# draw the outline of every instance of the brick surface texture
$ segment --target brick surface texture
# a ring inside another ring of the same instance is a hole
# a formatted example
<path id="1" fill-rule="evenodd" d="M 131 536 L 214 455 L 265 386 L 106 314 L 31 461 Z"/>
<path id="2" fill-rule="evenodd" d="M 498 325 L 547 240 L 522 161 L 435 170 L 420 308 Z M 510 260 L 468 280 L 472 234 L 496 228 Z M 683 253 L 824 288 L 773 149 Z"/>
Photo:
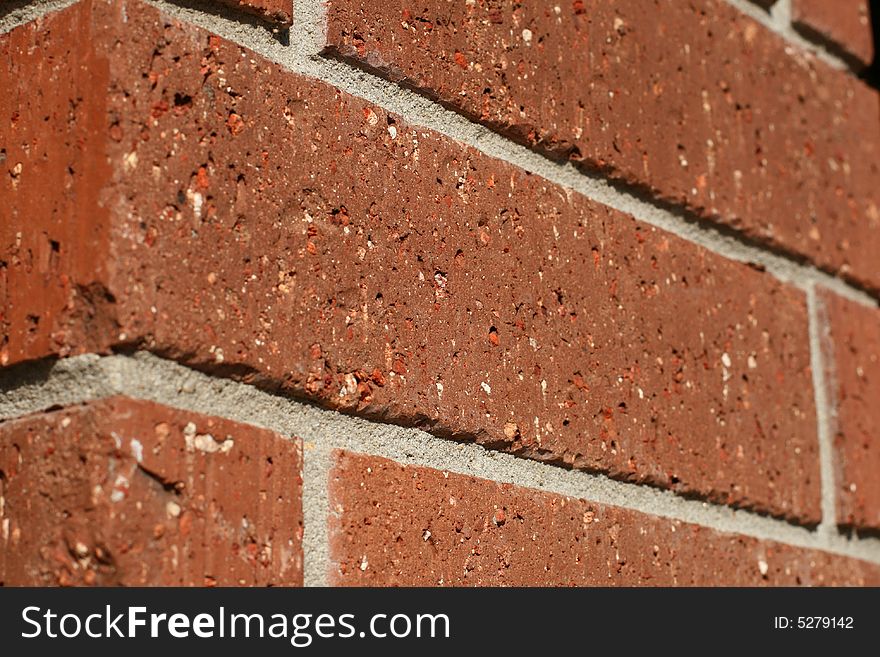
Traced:
<path id="1" fill-rule="evenodd" d="M 763 516 L 781 530 L 794 523 L 819 548 L 808 549 L 538 491 L 350 453 L 338 453 L 326 481 L 332 500 L 329 531 L 332 584 L 796 585 L 878 583 L 876 567 L 839 554 L 880 529 L 880 418 L 873 402 L 880 394 L 880 108 L 877 91 L 856 74 L 870 56 L 851 16 L 795 1 L 796 19 L 847 51 L 848 68 L 834 68 L 722 0 L 535 3 L 333 0 L 326 4 L 327 42 L 306 75 L 291 71 L 312 26 L 295 22 L 291 0 L 227 0 L 192 5 L 207 26 L 220 12 L 233 42 L 140 0 L 81 0 L 0 33 L 0 374 L 11 400 L 56 358 L 146 351 L 213 377 L 369 420 L 424 429 L 433 441 L 458 441 L 504 452 L 535 468 L 610 478 L 640 494 L 651 489 Z M 315 576 L 304 563 L 300 441 L 235 419 L 254 416 L 218 402 L 210 418 L 136 399 L 146 388 L 113 379 L 121 396 L 74 406 L 40 397 L 31 416 L 0 416 L 0 513 L 3 529 L 0 581 L 7 584 L 300 585 Z M 449 110 L 518 153 L 527 144 L 546 165 L 540 176 L 483 149 L 480 137 L 458 140 L 444 135 Z M 557 183 L 589 174 L 637 195 L 592 198 Z M 426 128 L 370 100 L 376 84 L 419 106 Z M 326 80 L 347 67 L 347 92 Z M 837 515 L 823 518 L 822 500 L 833 494 Z M 819 523 L 842 543 L 819 543 Z M 65 400 L 82 398 L 75 375 Z M 833 464 L 819 442 L 832 435 Z M 277 62 L 247 49 L 256 42 Z"/>
<path id="2" fill-rule="evenodd" d="M 124 398 L 113 399 L 25 417 L 0 424 L 1 520 L 0 583 L 7 585 L 187 585 L 192 586 L 297 585 L 302 583 L 301 453 L 298 444 L 265 430 Z"/>
<path id="3" fill-rule="evenodd" d="M 569 159 L 618 179 L 659 199 L 688 207 L 696 214 L 815 261 L 876 289 L 880 281 L 875 257 L 880 243 L 880 108 L 877 93 L 846 74 L 806 56 L 722 0 L 685 3 L 672 0 L 587 0 L 563 3 L 455 3 L 438 0 L 375 3 L 368 0 L 330 0 L 328 47 L 334 52 L 410 84 L 462 113 L 553 156 Z"/>
<path id="4" fill-rule="evenodd" d="M 837 427 L 835 446 L 839 522 L 846 525 L 880 530 L 880 477 L 877 472 L 880 461 L 880 406 L 880 310 L 859 306 L 829 293 L 824 296 L 832 340 L 829 346 L 830 379 L 834 384 L 832 392 L 837 406 Z"/>
<path id="5" fill-rule="evenodd" d="M 335 564 L 330 578 L 337 585 L 382 586 L 486 585 L 633 586 L 715 585 L 742 586 L 777 585 L 874 585 L 880 584 L 880 566 L 721 532 L 674 520 L 446 472 L 403 465 L 385 459 L 340 452 L 331 475 L 331 549 Z"/>
<path id="6" fill-rule="evenodd" d="M 289 27 L 293 18 L 293 0 L 213 0 L 219 7 L 224 5 L 243 12 L 255 15 L 279 27 Z"/>

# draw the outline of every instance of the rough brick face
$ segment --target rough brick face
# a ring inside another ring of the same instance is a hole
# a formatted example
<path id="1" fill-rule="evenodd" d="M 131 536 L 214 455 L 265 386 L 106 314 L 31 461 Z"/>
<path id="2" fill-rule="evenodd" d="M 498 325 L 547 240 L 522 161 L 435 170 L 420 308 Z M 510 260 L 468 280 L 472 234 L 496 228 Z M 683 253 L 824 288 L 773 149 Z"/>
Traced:
<path id="1" fill-rule="evenodd" d="M 266 430 L 123 398 L 112 399 L 0 423 L 0 583 L 7 585 L 257 585 L 302 583 L 302 531 L 300 446 Z"/>
<path id="2" fill-rule="evenodd" d="M 292 23 L 293 15 L 293 0 L 214 0 L 217 4 L 229 6 L 245 12 L 253 14 L 270 22 L 280 27 L 287 27 Z"/>
<path id="3" fill-rule="evenodd" d="M 855 560 L 745 537 L 628 510 L 451 473 L 403 465 L 388 460 L 344 452 L 337 454 L 331 477 L 331 581 L 338 585 L 396 586 L 471 585 L 684 586 L 831 585 L 876 585 L 880 582 L 880 567 Z"/>
<path id="4" fill-rule="evenodd" d="M 792 19 L 796 28 L 811 38 L 816 38 L 829 44 L 831 48 L 853 62 L 856 68 L 861 68 L 871 63 L 874 52 L 869 4 L 868 0 L 835 0 L 831 3 L 827 0 L 792 0 Z"/>
<path id="5" fill-rule="evenodd" d="M 109 303 L 89 333 L 99 345 L 134 341 L 164 355 L 382 419 L 431 427 L 441 435 L 471 439 L 545 461 L 585 468 L 811 523 L 819 521 L 817 450 L 804 295 L 755 270 L 711 253 L 395 117 L 321 83 L 305 80 L 196 28 L 183 26 L 136 2 L 94 6 L 88 41 L 109 71 L 104 147 L 114 172 L 101 191 L 100 203 L 112 213 L 111 245 L 92 257 L 114 262 L 101 284 Z M 72 24 L 73 11 L 56 17 L 53 32 L 62 35 Z M 83 349 L 70 333 L 65 349 Z"/>
<path id="6" fill-rule="evenodd" d="M 830 360 L 830 380 L 834 382 L 832 394 L 837 405 L 835 449 L 838 504 L 838 521 L 842 524 L 858 528 L 880 529 L 880 423 L 880 311 L 862 306 L 827 292 L 823 297 L 830 328 L 831 343 L 825 346 Z"/>
<path id="7" fill-rule="evenodd" d="M 222 13 L 224 39 L 141 0 L 82 0 L 62 9 L 43 3 L 0 19 L 0 195 L 0 419 L 0 457 L 0 585 L 296 585 L 328 581 L 339 585 L 880 585 L 880 509 L 880 361 L 880 152 L 879 95 L 851 70 L 836 70 L 804 52 L 790 29 L 775 33 L 744 14 L 756 9 L 724 0 L 580 0 L 568 3 L 329 0 L 326 52 L 305 64 L 301 39 L 323 31 L 316 1 L 291 32 L 293 0 L 222 0 L 191 5 L 201 25 Z M 849 1 L 833 12 L 808 0 L 792 0 L 799 29 L 865 60 Z M 290 427 L 291 414 L 310 425 L 309 498 L 331 501 L 326 519 L 314 505 L 304 528 L 300 440 L 246 424 L 254 416 L 267 427 Z M 621 492 L 623 509 L 558 494 L 595 485 Z M 122 396 L 68 407 L 98 389 L 139 397 L 160 379 L 163 406 Z M 512 164 L 524 151 L 515 141 L 553 159 L 530 173 Z M 226 420 L 169 407 L 213 407 L 215 392 Z M 119 355 L 54 364 L 51 359 L 97 353 Z M 381 457 L 397 452 L 406 446 L 406 466 Z M 602 189 L 605 180 L 639 197 Z M 455 473 L 479 472 L 510 485 Z M 319 405 L 301 413 L 295 398 Z M 17 419 L 21 408 L 48 410 Z"/>
<path id="8" fill-rule="evenodd" d="M 567 158 L 646 190 L 657 199 L 687 206 L 701 216 L 722 223 L 754 239 L 793 252 L 877 290 L 880 285 L 876 254 L 880 248 L 880 131 L 878 94 L 851 76 L 810 58 L 725 2 L 716 0 L 694 2 L 585 0 L 571 3 L 473 3 L 426 0 L 376 3 L 363 0 L 330 1 L 328 49 L 417 88 L 474 119 L 553 156 Z"/>
<path id="9" fill-rule="evenodd" d="M 86 35 L 90 32 L 90 13 L 79 6 L 59 16 L 32 23 L 0 36 L 0 126 L 0 332 L 0 365 L 69 351 L 67 344 L 77 343 L 81 349 L 95 349 L 112 329 L 103 320 L 108 297 L 100 282 L 107 274 L 109 213 L 97 199 L 103 182 L 111 174 L 104 152 L 109 61 L 98 57 Z"/>

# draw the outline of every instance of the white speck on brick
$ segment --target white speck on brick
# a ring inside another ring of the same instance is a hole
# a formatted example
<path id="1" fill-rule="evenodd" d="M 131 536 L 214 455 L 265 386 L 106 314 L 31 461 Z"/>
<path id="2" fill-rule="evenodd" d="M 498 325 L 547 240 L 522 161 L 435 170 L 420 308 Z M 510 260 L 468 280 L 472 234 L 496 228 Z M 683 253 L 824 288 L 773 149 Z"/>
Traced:
<path id="1" fill-rule="evenodd" d="M 137 152 L 133 151 L 124 156 L 123 161 L 124 170 L 127 172 L 131 172 L 137 167 L 138 163 L 138 157 Z"/>
<path id="2" fill-rule="evenodd" d="M 114 489 L 111 494 L 110 498 L 112 502 L 116 503 L 121 501 L 125 498 L 127 490 L 129 486 L 129 481 L 125 476 L 120 474 L 116 478 L 114 485 Z"/>
<path id="3" fill-rule="evenodd" d="M 218 441 L 212 434 L 199 434 L 192 438 L 188 437 L 186 439 L 188 451 L 196 450 L 208 453 L 228 453 L 234 445 L 234 441 L 231 437 L 227 437 L 224 441 Z"/>
<path id="4" fill-rule="evenodd" d="M 193 208 L 193 212 L 195 219 L 201 219 L 204 200 L 204 198 L 201 193 L 197 192 L 192 193 L 190 197 L 192 202 Z"/>
<path id="5" fill-rule="evenodd" d="M 143 459 L 143 446 L 141 442 L 136 439 L 132 439 L 130 443 L 130 448 L 132 455 L 138 463 L 141 463 Z"/>
<path id="6" fill-rule="evenodd" d="M 345 397 L 349 395 L 354 395 L 357 391 L 357 379 L 353 374 L 349 373 L 344 376 L 344 385 L 341 386 L 339 394 L 340 397 Z"/>

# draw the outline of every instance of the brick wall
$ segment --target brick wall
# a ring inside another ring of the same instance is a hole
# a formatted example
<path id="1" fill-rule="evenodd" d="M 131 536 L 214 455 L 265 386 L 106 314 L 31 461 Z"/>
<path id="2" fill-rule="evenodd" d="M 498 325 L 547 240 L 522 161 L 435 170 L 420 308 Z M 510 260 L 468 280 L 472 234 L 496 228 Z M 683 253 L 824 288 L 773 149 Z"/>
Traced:
<path id="1" fill-rule="evenodd" d="M 0 584 L 375 585 L 845 585 L 880 584 L 880 419 L 874 402 L 880 393 L 880 101 L 865 72 L 873 57 L 870 18 L 865 2 L 842 3 L 839 12 L 807 0 L 744 1 L 507 3 L 490 1 L 250 0 L 175 3 L 134 0 L 52 1 L 0 3 L 0 249 Z"/>

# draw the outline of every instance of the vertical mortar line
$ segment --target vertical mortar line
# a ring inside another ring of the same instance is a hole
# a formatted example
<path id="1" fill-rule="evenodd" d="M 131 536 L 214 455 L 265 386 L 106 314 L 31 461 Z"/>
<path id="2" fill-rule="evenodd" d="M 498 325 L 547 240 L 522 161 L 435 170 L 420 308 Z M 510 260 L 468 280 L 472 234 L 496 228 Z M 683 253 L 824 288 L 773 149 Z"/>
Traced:
<path id="1" fill-rule="evenodd" d="M 333 441 L 336 436 L 345 434 L 348 422 L 335 414 L 309 407 L 257 389 L 246 384 L 201 373 L 153 356 L 110 356 L 103 361 L 122 392 L 136 398 L 146 399 L 169 406 L 204 414 L 221 416 L 237 422 L 264 427 L 284 436 L 302 439 L 302 450 L 303 576 L 305 586 L 326 586 L 330 558 L 328 534 L 329 505 L 328 486 Z"/>
<path id="2" fill-rule="evenodd" d="M 328 570 L 332 567 L 329 539 L 331 512 L 329 496 L 329 486 L 334 436 L 324 436 L 319 440 L 304 439 L 303 450 L 303 478 L 302 490 L 303 522 L 304 586 L 328 586 Z M 300 71 L 321 80 L 322 74 L 319 58 L 326 42 L 327 7 L 325 0 L 294 0 L 294 20 L 289 42 Z M 332 426 L 318 430 L 333 431 Z"/>
<path id="3" fill-rule="evenodd" d="M 793 31 L 791 16 L 792 16 L 791 0 L 777 0 L 771 7 L 769 12 L 772 20 L 780 32 L 784 35 L 790 35 Z"/>
<path id="4" fill-rule="evenodd" d="M 303 439 L 302 484 L 303 535 L 302 544 L 304 563 L 304 585 L 308 587 L 328 586 L 328 572 L 331 565 L 329 538 L 330 507 L 328 486 L 331 467 L 331 458 L 332 448 L 323 442 Z"/>
<path id="5" fill-rule="evenodd" d="M 291 30 L 290 46 L 297 53 L 300 63 L 304 70 L 320 78 L 319 72 L 315 69 L 314 64 L 319 57 L 326 44 L 327 14 L 327 8 L 325 0 L 294 0 L 294 21 Z"/>
<path id="6" fill-rule="evenodd" d="M 821 537 L 829 539 L 837 533 L 836 524 L 836 485 L 835 481 L 833 440 L 836 411 L 831 395 L 829 367 L 826 357 L 825 346 L 830 336 L 824 306 L 818 296 L 815 283 L 811 283 L 806 290 L 807 300 L 812 377 L 816 410 L 819 452 L 821 502 L 822 519 L 817 531 Z"/>

